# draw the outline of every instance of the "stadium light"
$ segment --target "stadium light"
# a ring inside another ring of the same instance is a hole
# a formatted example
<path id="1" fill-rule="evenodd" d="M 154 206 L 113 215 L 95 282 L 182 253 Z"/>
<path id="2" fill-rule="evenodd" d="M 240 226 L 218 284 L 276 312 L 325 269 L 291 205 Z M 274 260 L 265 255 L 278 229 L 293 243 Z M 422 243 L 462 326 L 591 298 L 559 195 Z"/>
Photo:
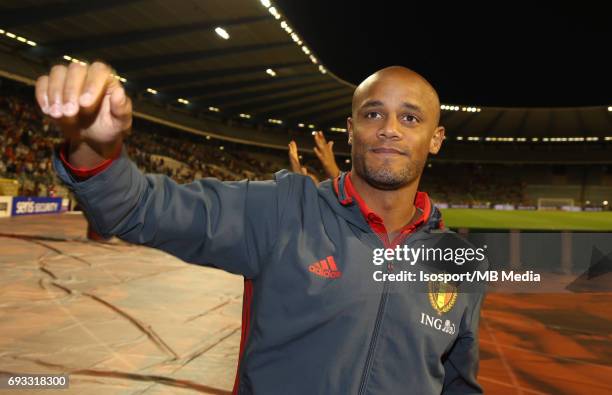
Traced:
<path id="1" fill-rule="evenodd" d="M 214 31 L 215 31 L 217 35 L 226 40 L 230 38 L 230 36 L 229 34 L 224 28 L 220 27 L 216 27 Z"/>
<path id="2" fill-rule="evenodd" d="M 299 122 L 298 127 L 303 128 L 305 126 L 304 123 L 300 123 Z"/>
<path id="3" fill-rule="evenodd" d="M 273 77 L 277 76 L 276 75 L 276 72 L 270 68 L 269 67 L 266 71 L 267 74 Z"/>
<path id="4" fill-rule="evenodd" d="M 246 119 L 250 119 L 251 117 L 251 115 L 249 114 L 243 113 L 241 113 L 238 115 L 242 118 Z"/>
<path id="5" fill-rule="evenodd" d="M 125 78 L 118 75 L 111 74 L 111 76 L 112 76 L 116 79 L 124 83 L 127 81 Z M 84 65 L 84 61 L 83 63 L 80 63 Z"/>
<path id="6" fill-rule="evenodd" d="M 70 61 L 74 63 L 78 63 L 84 66 L 87 65 L 87 62 L 83 61 L 73 57 L 67 56 L 69 55 L 64 55 L 63 59 Z"/>
<path id="7" fill-rule="evenodd" d="M 345 162 L 347 164 L 351 163 L 351 160 L 350 159 L 346 159 Z"/>
<path id="8" fill-rule="evenodd" d="M 322 74 L 326 74 L 327 71 L 323 65 L 319 65 L 319 70 Z"/>
<path id="9" fill-rule="evenodd" d="M 276 8 L 274 7 L 269 7 L 268 10 L 274 17 L 277 20 L 281 18 L 280 14 Z"/>
<path id="10" fill-rule="evenodd" d="M 147 88 L 147 92 L 155 95 L 159 92 L 156 90 L 151 88 Z"/>
<path id="11" fill-rule="evenodd" d="M 209 109 L 208 110 L 212 112 L 219 112 L 220 110 L 220 109 L 216 107 L 211 106 L 207 108 Z"/>
<path id="12" fill-rule="evenodd" d="M 22 36 L 19 36 L 13 33 L 0 29 L 0 34 L 4 34 L 8 37 L 31 46 L 35 46 L 38 44 L 37 43 Z"/>
<path id="13" fill-rule="evenodd" d="M 224 146 L 219 146 L 219 150 L 224 150 Z"/>
<path id="14" fill-rule="evenodd" d="M 189 101 L 183 98 L 180 98 L 176 100 L 178 101 L 178 102 L 186 105 L 189 104 Z"/>
<path id="15" fill-rule="evenodd" d="M 612 106 L 609 106 L 608 109 L 608 111 L 612 111 Z"/>
<path id="16" fill-rule="evenodd" d="M 314 124 L 310 124 L 309 123 L 308 128 L 313 129 L 315 128 L 315 125 Z"/>
<path id="17" fill-rule="evenodd" d="M 604 206 L 607 206 L 608 205 L 608 201 L 606 200 L 604 200 L 603 203 Z"/>
<path id="18" fill-rule="evenodd" d="M 261 3 L 264 7 L 268 8 L 272 5 L 271 4 L 270 0 L 260 0 Z"/>
<path id="19" fill-rule="evenodd" d="M 442 110 L 455 111 L 459 111 L 460 109 L 460 107 L 458 106 L 454 106 L 442 104 L 440 107 Z M 477 112 L 480 109 L 476 109 Z M 468 110 L 467 109 L 463 110 L 464 111 Z"/>

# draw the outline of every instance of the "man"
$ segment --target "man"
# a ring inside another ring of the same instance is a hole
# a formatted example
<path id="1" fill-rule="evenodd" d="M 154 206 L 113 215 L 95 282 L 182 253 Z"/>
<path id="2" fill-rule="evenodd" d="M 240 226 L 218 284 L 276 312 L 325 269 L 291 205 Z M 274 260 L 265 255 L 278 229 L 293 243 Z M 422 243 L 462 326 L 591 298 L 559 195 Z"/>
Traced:
<path id="1" fill-rule="evenodd" d="M 94 228 L 104 237 L 115 235 L 127 241 L 162 249 L 190 263 L 214 266 L 245 277 L 242 338 L 234 394 L 314 394 L 481 393 L 476 377 L 478 362 L 478 324 L 482 293 L 459 294 L 448 285 L 429 285 L 429 292 L 416 291 L 418 285 L 373 279 L 398 272 L 394 258 L 385 265 L 372 265 L 374 252 L 397 246 L 437 245 L 440 234 L 450 236 L 455 245 L 466 246 L 455 234 L 444 230 L 440 214 L 425 193 L 416 190 L 428 153 L 437 154 L 444 137 L 444 128 L 439 125 L 439 102 L 436 92 L 422 76 L 400 66 L 380 70 L 361 83 L 354 93 L 352 114 L 347 123 L 352 152 L 352 171 L 316 185 L 305 176 L 280 170 L 270 182 L 221 182 L 210 178 L 179 186 L 166 176 L 141 174 L 122 148 L 122 136 L 130 128 L 132 120 L 131 102 L 107 65 L 96 63 L 86 67 L 75 64 L 53 67 L 49 75 L 38 78 L 35 95 L 43 111 L 60 124 L 68 142 L 53 159 L 58 175 L 73 191 Z"/>

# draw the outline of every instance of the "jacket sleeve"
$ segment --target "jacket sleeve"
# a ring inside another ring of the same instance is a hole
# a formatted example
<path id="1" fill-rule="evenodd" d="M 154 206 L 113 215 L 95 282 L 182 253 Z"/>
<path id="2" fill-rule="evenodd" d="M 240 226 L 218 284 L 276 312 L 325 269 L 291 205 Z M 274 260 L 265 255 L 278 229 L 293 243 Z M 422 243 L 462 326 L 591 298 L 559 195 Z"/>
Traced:
<path id="1" fill-rule="evenodd" d="M 467 309 L 461 324 L 461 329 L 459 335 L 443 363 L 445 374 L 442 394 L 446 395 L 465 394 L 482 394 L 483 390 L 477 381 L 477 375 L 479 367 L 479 345 L 478 336 L 480 316 L 480 311 L 485 294 L 483 292 L 475 295 L 476 300 L 472 308 Z"/>
<path id="2" fill-rule="evenodd" d="M 131 243 L 140 244 L 163 250 L 187 262 L 217 267 L 250 278 L 256 277 L 261 268 L 261 263 L 271 251 L 276 239 L 283 209 L 290 187 L 290 173 L 285 170 L 278 172 L 272 181 L 248 181 L 224 182 L 211 178 L 202 179 L 189 184 L 179 185 L 166 176 L 142 173 L 128 157 L 124 148 L 120 156 L 105 170 L 79 183 L 65 167 L 55 152 L 53 159 L 54 167 L 59 177 L 75 195 L 92 227 L 104 237 L 116 236 Z"/>

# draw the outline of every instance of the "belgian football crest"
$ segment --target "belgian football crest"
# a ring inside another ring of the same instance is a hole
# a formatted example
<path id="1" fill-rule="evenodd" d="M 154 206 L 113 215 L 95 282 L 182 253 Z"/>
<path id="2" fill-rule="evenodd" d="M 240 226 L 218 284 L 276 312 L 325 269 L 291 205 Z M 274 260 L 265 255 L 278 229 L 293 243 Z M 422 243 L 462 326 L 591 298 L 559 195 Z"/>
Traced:
<path id="1" fill-rule="evenodd" d="M 429 298 L 431 305 L 438 314 L 446 313 L 451 310 L 455 303 L 457 298 L 457 290 L 455 286 L 444 282 L 430 281 L 428 284 L 429 294 Z"/>

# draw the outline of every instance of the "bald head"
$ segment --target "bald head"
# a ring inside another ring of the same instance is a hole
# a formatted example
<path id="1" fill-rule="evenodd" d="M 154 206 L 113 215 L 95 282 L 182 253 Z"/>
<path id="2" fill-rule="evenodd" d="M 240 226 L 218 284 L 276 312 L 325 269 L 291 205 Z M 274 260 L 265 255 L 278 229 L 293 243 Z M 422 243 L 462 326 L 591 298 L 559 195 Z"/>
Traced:
<path id="1" fill-rule="evenodd" d="M 386 84 L 397 87 L 410 93 L 419 103 L 423 107 L 422 111 L 425 112 L 434 119 L 434 124 L 438 126 L 440 115 L 440 102 L 437 92 L 427 80 L 419 74 L 403 66 L 390 66 L 377 71 L 361 82 L 354 92 L 352 100 L 352 112 L 354 117 L 357 110 L 366 102 L 372 98 L 372 92 L 382 84 Z"/>

